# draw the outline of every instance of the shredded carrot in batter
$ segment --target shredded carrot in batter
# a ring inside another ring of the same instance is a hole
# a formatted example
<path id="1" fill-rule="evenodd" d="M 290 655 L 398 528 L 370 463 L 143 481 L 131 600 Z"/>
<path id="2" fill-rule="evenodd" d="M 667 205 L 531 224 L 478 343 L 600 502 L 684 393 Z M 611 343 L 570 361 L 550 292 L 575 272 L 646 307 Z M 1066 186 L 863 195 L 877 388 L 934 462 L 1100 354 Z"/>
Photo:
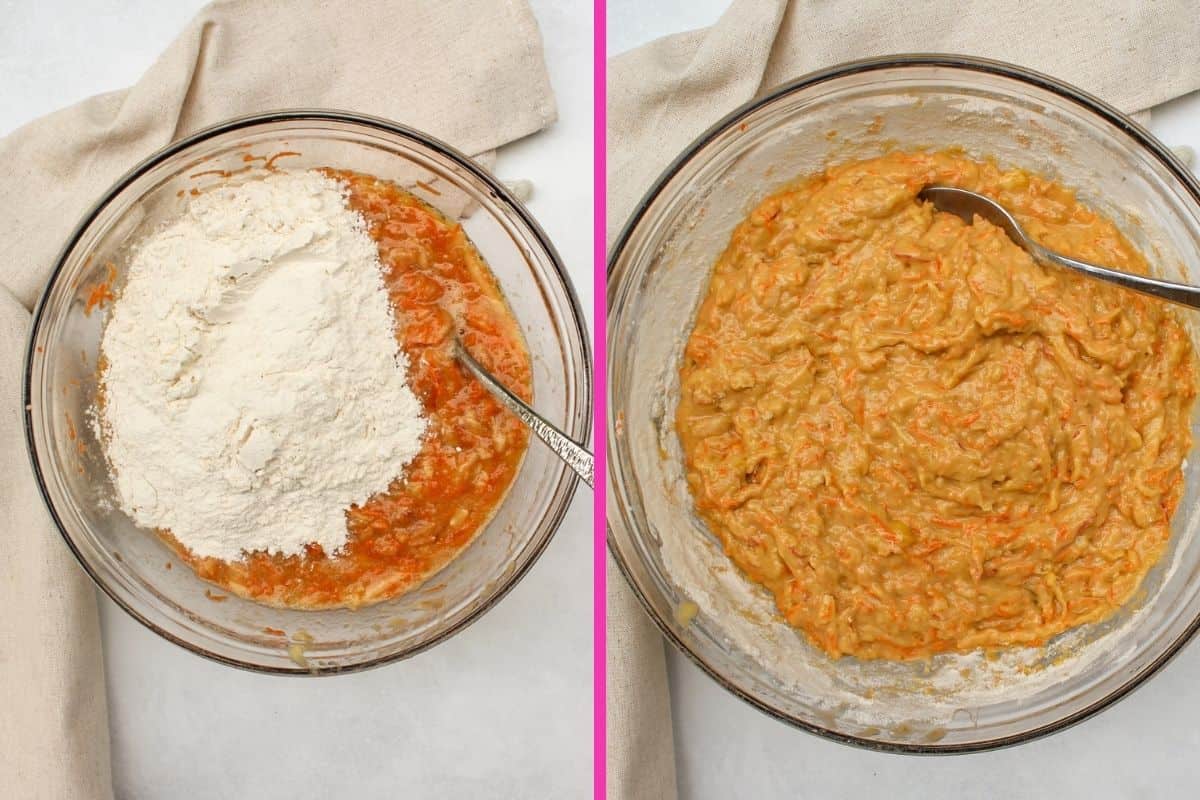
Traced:
<path id="1" fill-rule="evenodd" d="M 830 655 L 911 660 L 942 652 L 1043 644 L 1057 633 L 1106 618 L 1128 600 L 1168 545 L 1171 517 L 1182 493 L 1181 463 L 1188 452 L 1197 366 L 1190 337 L 1166 304 L 1036 263 L 998 229 L 979 219 L 970 226 L 915 199 L 925 183 L 951 184 L 983 192 L 1012 210 L 1036 240 L 1063 253 L 1143 274 L 1148 264 L 1112 223 L 1079 203 L 1072 191 L 1037 175 L 946 153 L 903 153 L 837 166 L 764 199 L 735 232 L 717 264 L 683 358 L 677 425 L 697 510 L 741 570 L 771 590 L 784 617 Z"/>

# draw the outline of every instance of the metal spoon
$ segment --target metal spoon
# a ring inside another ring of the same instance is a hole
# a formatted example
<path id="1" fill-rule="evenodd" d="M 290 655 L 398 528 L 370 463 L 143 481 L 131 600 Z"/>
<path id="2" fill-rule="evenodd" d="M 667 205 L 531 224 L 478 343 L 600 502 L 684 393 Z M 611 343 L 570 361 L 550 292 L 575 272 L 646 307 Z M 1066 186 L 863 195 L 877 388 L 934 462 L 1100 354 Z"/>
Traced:
<path id="1" fill-rule="evenodd" d="M 542 417 L 494 377 L 470 354 L 457 334 L 454 339 L 454 351 L 457 358 L 502 404 L 516 415 L 544 443 L 578 475 L 589 488 L 594 488 L 594 459 L 592 453 L 579 445 Z"/>
<path id="2" fill-rule="evenodd" d="M 1062 255 L 1039 244 L 1031 239 L 1012 215 L 993 200 L 981 194 L 953 187 L 928 185 L 919 193 L 918 198 L 932 203 L 937 210 L 953 214 L 970 224 L 976 215 L 1002 229 L 1014 243 L 1026 250 L 1036 261 L 1071 269 L 1088 276 L 1148 295 L 1200 310 L 1200 287 L 1132 274 L 1099 266 Z"/>

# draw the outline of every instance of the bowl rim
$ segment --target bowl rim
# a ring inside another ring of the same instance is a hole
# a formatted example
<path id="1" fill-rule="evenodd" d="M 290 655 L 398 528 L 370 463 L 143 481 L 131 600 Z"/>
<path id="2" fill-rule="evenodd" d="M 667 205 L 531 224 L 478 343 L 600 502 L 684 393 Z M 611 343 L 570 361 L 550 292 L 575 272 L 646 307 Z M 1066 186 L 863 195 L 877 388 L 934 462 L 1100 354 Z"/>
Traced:
<path id="1" fill-rule="evenodd" d="M 1040 72 L 1003 61 L 972 56 L 938 53 L 906 53 L 854 60 L 812 72 L 775 87 L 762 96 L 746 102 L 710 126 L 673 159 L 637 203 L 610 248 L 607 266 L 608 315 L 611 319 L 614 292 L 624 275 L 619 263 L 630 238 L 668 183 L 716 138 L 762 108 L 788 96 L 832 80 L 885 69 L 941 67 L 1004 77 L 1055 94 L 1130 136 L 1140 147 L 1158 160 L 1199 205 L 1200 183 L 1169 149 L 1140 124 L 1094 95 Z M 639 585 L 614 536 L 611 518 L 608 522 L 607 546 L 623 577 L 662 635 L 680 652 L 722 688 L 771 718 L 815 736 L 877 752 L 922 755 L 953 755 L 989 751 L 1026 743 L 1067 729 L 1109 708 L 1146 682 L 1178 654 L 1200 628 L 1200 614 L 1193 618 L 1184 631 L 1153 661 L 1104 697 L 1073 713 L 1030 730 L 971 743 L 943 745 L 924 743 L 885 742 L 845 733 L 786 714 L 734 684 L 673 631 L 670 624 L 655 611 L 644 588 Z M 606 443 L 615 452 L 614 421 L 610 410 L 606 424 Z M 608 458 L 610 479 L 614 479 L 620 458 Z M 613 515 L 625 524 L 624 512 Z M 611 383 L 605 387 L 606 395 L 611 394 Z M 608 409 L 614 408 L 609 395 Z"/>
<path id="2" fill-rule="evenodd" d="M 550 530 L 521 566 L 496 583 L 496 590 L 480 605 L 450 627 L 415 647 L 338 667 L 289 667 L 257 664 L 216 653 L 165 630 L 145 617 L 102 581 L 74 543 L 50 497 L 35 443 L 31 394 L 36 342 L 44 321 L 46 300 L 57 283 L 67 258 L 101 211 L 146 172 L 196 145 L 221 135 L 276 122 L 337 122 L 398 136 L 435 152 L 471 174 L 529 230 L 552 264 L 554 274 L 567 297 L 568 325 L 578 337 L 583 353 L 575 416 L 581 425 L 582 441 L 590 441 L 593 422 L 593 354 L 585 316 L 573 282 L 558 251 L 528 209 L 499 180 L 470 157 L 441 140 L 409 126 L 377 116 L 326 108 L 291 108 L 239 116 L 208 126 L 158 149 L 121 175 L 84 213 L 58 253 L 33 310 L 22 372 L 22 413 L 27 453 L 40 497 L 61 537 L 87 575 L 117 606 L 152 632 L 192 653 L 218 663 L 261 674 L 296 676 L 318 676 L 348 674 L 411 658 L 460 633 L 497 605 L 527 574 L 557 534 L 573 502 L 579 483 L 578 477 L 562 463 L 559 487 L 565 486 L 562 499 L 546 518 Z"/>

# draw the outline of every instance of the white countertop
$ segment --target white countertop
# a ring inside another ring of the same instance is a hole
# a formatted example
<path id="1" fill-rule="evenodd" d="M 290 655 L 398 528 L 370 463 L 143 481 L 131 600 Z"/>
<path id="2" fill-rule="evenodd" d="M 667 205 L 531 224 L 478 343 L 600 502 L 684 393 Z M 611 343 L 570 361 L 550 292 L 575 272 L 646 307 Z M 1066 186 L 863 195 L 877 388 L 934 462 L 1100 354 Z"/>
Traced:
<path id="1" fill-rule="evenodd" d="M 1200 681 L 1200 642 L 1193 642 L 1168 666 L 1136 692 L 1112 708 L 1063 733 L 1007 750 L 966 756 L 922 757 L 872 753 L 821 739 L 780 724 L 727 693 L 671 647 L 668 659 L 681 798 L 688 800 L 734 797 L 763 798 L 922 798 L 1137 798 L 1195 796 L 1200 768 L 1195 756 L 1200 746 Z M 669 33 L 711 25 L 728 6 L 728 0 L 659 0 L 648 14 L 639 0 L 608 0 L 608 49 L 610 56 Z M 1200 93 L 1153 109 L 1151 129 L 1168 145 L 1189 145 L 1200 152 Z"/>
<path id="2" fill-rule="evenodd" d="M 592 496 L 582 489 L 555 539 L 532 571 L 500 604 L 459 636 L 414 659 L 360 674 L 319 679 L 264 677 L 211 663 L 156 637 L 103 597 L 101 604 L 113 750 L 114 783 L 119 800 L 242 798 L 575 798 L 590 797 L 592 781 Z M 33 118 L 96 93 L 121 88 L 135 81 L 203 3 L 198 0 L 0 0 L 0 136 Z M 590 324 L 592 304 L 592 6 L 587 0 L 532 0 L 546 43 L 546 56 L 561 118 L 552 128 L 502 150 L 496 171 L 501 178 L 529 178 L 535 185 L 529 207 L 556 244 L 571 273 Z"/>

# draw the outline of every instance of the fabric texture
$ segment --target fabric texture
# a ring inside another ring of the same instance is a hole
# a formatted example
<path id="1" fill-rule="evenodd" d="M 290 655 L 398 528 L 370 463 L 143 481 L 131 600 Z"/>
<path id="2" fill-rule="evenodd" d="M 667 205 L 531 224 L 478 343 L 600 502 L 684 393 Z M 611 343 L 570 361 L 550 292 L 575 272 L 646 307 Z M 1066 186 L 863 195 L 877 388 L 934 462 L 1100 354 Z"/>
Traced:
<path id="1" fill-rule="evenodd" d="M 607 666 L 606 670 L 607 794 L 615 800 L 666 800 L 677 796 L 675 761 L 668 681 L 665 660 L 665 643 L 629 588 L 612 555 L 606 554 L 607 613 L 606 622 Z"/>
<path id="2" fill-rule="evenodd" d="M 1138 3 L 1121 0 L 1003 0 L 967 8 L 951 0 L 909 3 L 868 0 L 841 2 L 819 0 L 736 0 L 712 28 L 672 35 L 609 59 L 607 92 L 608 242 L 610 246 L 635 206 L 664 168 L 697 136 L 730 111 L 772 87 L 815 70 L 859 58 L 905 52 L 955 53 L 1005 60 L 1061 78 L 1129 112 L 1138 112 L 1200 88 L 1200 17 L 1189 0 Z M 619 800 L 661 799 L 676 796 L 669 698 L 662 641 L 610 559 L 608 574 L 608 784 L 610 797 Z"/>
<path id="3" fill-rule="evenodd" d="M 557 117 L 538 28 L 526 0 L 457 0 L 451 3 L 404 0 L 306 1 L 226 0 L 206 6 L 132 88 L 98 96 L 35 121 L 0 140 L 0 398 L 0 513 L 7 535 L 0 556 L 0 778 L 5 797 L 87 799 L 112 797 L 104 676 L 95 592 L 50 522 L 29 471 L 19 406 L 21 369 L 32 308 L 61 245 L 82 214 L 117 177 L 170 141 L 231 117 L 292 107 L 321 107 L 372 114 L 411 125 L 485 160 L 493 149 L 546 127 Z"/>

